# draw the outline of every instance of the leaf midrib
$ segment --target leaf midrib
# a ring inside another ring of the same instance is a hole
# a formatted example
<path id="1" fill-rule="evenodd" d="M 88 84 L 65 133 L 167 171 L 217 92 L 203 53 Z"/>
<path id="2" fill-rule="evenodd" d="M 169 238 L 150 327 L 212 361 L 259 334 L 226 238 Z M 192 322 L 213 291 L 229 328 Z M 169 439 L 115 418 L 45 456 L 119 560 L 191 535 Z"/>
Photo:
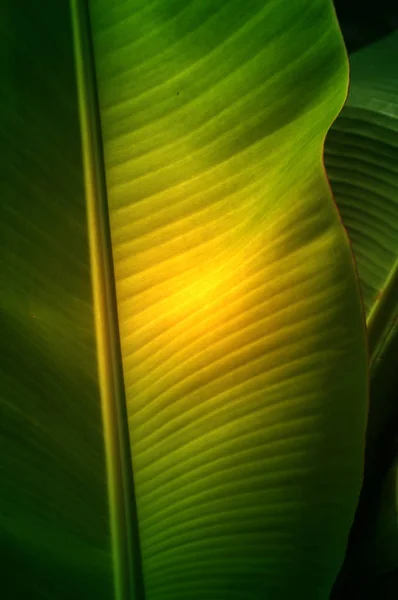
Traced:
<path id="1" fill-rule="evenodd" d="M 116 600 L 141 600 L 145 598 L 132 465 L 122 364 L 110 227 L 100 121 L 90 23 L 88 6 L 85 0 L 72 0 L 70 6 L 75 59 L 82 146 L 82 157 L 85 187 L 92 286 L 98 366 L 107 474 L 114 584 Z"/>

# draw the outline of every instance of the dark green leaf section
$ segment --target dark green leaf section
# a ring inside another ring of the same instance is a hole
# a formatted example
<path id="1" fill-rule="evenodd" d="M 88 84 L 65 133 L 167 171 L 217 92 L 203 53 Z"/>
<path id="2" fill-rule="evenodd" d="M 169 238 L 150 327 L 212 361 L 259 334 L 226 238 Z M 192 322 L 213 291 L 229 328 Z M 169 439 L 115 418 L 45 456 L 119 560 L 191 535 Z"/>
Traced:
<path id="1" fill-rule="evenodd" d="M 378 595 L 370 595 L 369 598 L 393 598 L 383 592 L 391 575 L 384 580 L 380 578 L 380 573 L 396 570 L 398 563 L 398 540 L 397 536 L 398 510 L 396 477 L 398 470 L 393 466 L 397 455 L 398 410 L 398 336 L 395 335 L 386 355 L 379 364 L 371 385 L 371 389 L 365 460 L 365 476 L 359 504 L 350 536 L 345 563 L 335 586 L 332 600 L 344 600 L 347 596 L 362 598 L 361 589 L 376 589 L 376 581 L 380 591 Z M 388 589 L 392 590 L 390 582 Z"/>
<path id="2" fill-rule="evenodd" d="M 325 164 L 337 205 L 351 241 L 356 260 L 367 321 L 371 375 L 371 400 L 367 450 L 367 468 L 374 467 L 376 447 L 383 442 L 385 428 L 390 425 L 396 412 L 395 395 L 387 400 L 388 390 L 384 390 L 384 398 L 380 397 L 381 380 L 378 371 L 383 371 L 383 378 L 394 378 L 397 363 L 396 346 L 398 307 L 398 72 L 394 66 L 398 61 L 398 34 L 394 35 L 353 55 L 350 60 L 351 70 L 351 86 L 346 105 L 328 134 L 325 146 Z"/>
<path id="3" fill-rule="evenodd" d="M 380 291 L 389 274 L 389 269 L 396 257 L 398 222 L 397 201 L 398 179 L 398 133 L 390 129 L 390 119 L 371 111 L 353 107 L 347 105 L 329 132 L 325 149 L 325 162 L 337 203 L 344 223 L 350 236 L 357 262 L 365 308 L 368 316 L 379 297 Z"/>
<path id="4" fill-rule="evenodd" d="M 337 204 L 351 241 L 356 260 L 367 320 L 370 364 L 370 401 L 366 445 L 364 482 L 354 524 L 351 531 L 345 564 L 336 586 L 334 598 L 341 600 L 343 593 L 350 593 L 354 597 L 362 597 L 360 589 L 364 578 L 373 586 L 379 573 L 396 569 L 398 565 L 398 517 L 395 458 L 397 453 L 396 441 L 398 429 L 398 194 L 398 36 L 396 32 L 387 38 L 350 56 L 351 86 L 346 105 L 329 132 L 325 146 L 325 163 Z M 340 588 L 344 581 L 351 587 Z"/>
<path id="5" fill-rule="evenodd" d="M 68 3 L 41 2 L 20 4 L 7 0 L 0 5 L 1 84 L 0 89 L 0 278 L 1 282 L 0 301 L 0 532 L 1 596 L 11 600 L 111 599 L 113 595 L 105 465 L 96 360 L 85 208 L 72 41 Z"/>
<path id="6" fill-rule="evenodd" d="M 354 107 L 348 104 L 329 132 L 325 149 L 325 163 L 339 209 L 350 238 L 356 259 L 368 325 L 370 355 L 372 362 L 385 352 L 384 346 L 398 313 L 397 299 L 398 295 L 398 119 L 372 110 Z"/>

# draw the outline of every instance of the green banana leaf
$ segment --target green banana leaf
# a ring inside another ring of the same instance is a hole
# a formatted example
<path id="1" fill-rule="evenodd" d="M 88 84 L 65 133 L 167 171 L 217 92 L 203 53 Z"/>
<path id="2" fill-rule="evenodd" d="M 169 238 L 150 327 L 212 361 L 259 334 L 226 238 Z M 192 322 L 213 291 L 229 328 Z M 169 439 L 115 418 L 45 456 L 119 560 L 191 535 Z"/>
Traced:
<path id="1" fill-rule="evenodd" d="M 0 39 L 2 62 L 0 94 L 0 248 L 0 511 L 1 595 L 7 600 L 19 599 L 112 598 L 113 590 L 106 467 L 90 277 L 89 255 L 75 70 L 69 4 L 46 1 L 26 4 L 23 11 L 12 1 L 0 4 Z"/>
<path id="2" fill-rule="evenodd" d="M 352 244 L 358 270 L 366 314 L 370 356 L 370 403 L 365 460 L 364 483 L 347 553 L 345 575 L 363 582 L 365 572 L 367 577 L 398 568 L 398 519 L 396 485 L 396 438 L 398 434 L 398 173 L 398 31 L 384 39 L 350 56 L 351 84 L 346 104 L 328 134 L 325 146 L 325 164 L 335 198 Z"/>
<path id="3" fill-rule="evenodd" d="M 326 600 L 342 562 L 362 482 L 368 387 L 366 329 L 352 252 L 331 195 L 322 160 L 324 136 L 344 103 L 348 81 L 348 62 L 333 6 L 330 0 L 208 1 L 99 1 L 65 3 L 42 2 L 19 9 L 9 0 L 0 7 L 0 42 L 4 59 L 0 100 L 1 186 L 0 244 L 1 249 L 0 428 L 0 553 L 6 599 L 77 598 L 153 600 L 295 598 Z"/>
<path id="4" fill-rule="evenodd" d="M 396 65 L 398 60 L 398 31 L 383 40 L 351 55 L 350 60 L 351 87 L 345 106 L 328 134 L 325 149 L 325 164 L 338 207 L 351 241 L 356 260 L 368 326 L 371 363 L 383 354 L 385 344 L 398 315 L 398 179 L 398 104 L 397 100 L 398 78 Z"/>

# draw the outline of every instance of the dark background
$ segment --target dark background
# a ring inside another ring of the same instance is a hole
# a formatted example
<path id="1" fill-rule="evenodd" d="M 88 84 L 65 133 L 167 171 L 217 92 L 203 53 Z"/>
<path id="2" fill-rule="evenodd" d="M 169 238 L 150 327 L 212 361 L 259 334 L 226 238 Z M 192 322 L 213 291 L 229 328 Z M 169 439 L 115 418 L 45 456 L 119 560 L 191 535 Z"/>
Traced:
<path id="1" fill-rule="evenodd" d="M 376 41 L 388 35 L 398 28 L 398 0 L 334 0 L 334 4 L 345 41 L 348 53 L 351 53 Z"/>

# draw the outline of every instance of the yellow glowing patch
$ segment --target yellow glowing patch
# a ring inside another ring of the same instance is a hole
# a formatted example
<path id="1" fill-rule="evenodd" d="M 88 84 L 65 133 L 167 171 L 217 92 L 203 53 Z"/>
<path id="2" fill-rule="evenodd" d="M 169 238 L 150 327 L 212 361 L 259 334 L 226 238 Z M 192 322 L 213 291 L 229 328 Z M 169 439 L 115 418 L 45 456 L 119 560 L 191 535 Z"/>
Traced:
<path id="1" fill-rule="evenodd" d="M 190 334 L 193 338 L 211 328 L 218 327 L 231 310 L 238 313 L 240 309 L 239 299 L 242 295 L 241 285 L 247 280 L 246 268 L 248 249 L 240 244 L 239 250 L 214 250 L 206 254 L 194 252 L 192 256 L 183 256 L 157 267 L 151 275 L 153 285 L 138 297 L 135 303 L 135 316 L 131 324 L 135 339 L 144 343 L 148 340 L 146 333 L 153 339 L 169 331 L 171 336 L 173 328 L 185 322 Z"/>

